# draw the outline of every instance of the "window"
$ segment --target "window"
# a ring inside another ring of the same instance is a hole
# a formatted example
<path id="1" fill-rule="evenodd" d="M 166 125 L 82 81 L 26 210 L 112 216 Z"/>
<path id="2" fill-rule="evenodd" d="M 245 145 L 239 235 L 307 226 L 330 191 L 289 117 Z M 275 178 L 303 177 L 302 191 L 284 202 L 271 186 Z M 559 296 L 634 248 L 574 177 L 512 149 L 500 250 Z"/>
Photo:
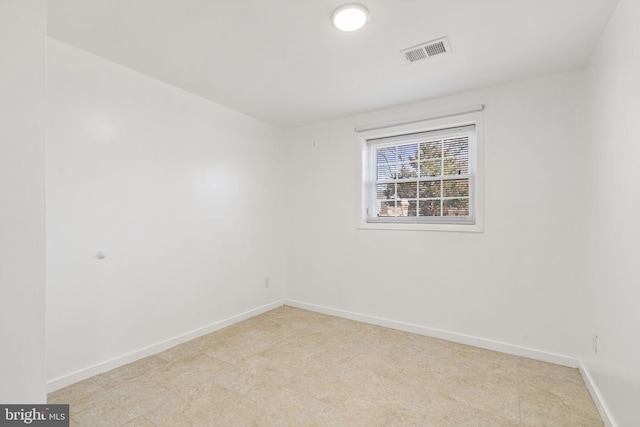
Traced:
<path id="1" fill-rule="evenodd" d="M 380 136 L 373 134 L 364 136 L 363 143 L 362 221 L 365 228 L 397 228 L 385 226 L 393 224 L 418 225 L 419 229 L 470 231 L 481 231 L 481 226 L 478 222 L 478 196 L 477 127 L 475 123 L 450 127 L 440 127 L 424 131 L 387 133 Z"/>

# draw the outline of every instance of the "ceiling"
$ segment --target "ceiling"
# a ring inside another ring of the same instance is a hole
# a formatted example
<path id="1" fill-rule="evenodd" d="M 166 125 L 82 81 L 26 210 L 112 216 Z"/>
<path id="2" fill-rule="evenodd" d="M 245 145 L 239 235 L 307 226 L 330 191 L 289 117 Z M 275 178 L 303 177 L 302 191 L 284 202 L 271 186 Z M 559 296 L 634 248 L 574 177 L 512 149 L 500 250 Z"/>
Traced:
<path id="1" fill-rule="evenodd" d="M 50 36 L 279 127 L 290 128 L 390 106 L 582 67 L 586 62 L 618 0 L 358 0 L 370 10 L 370 23 L 357 33 L 342 33 L 333 28 L 329 19 L 332 11 L 343 2 L 339 0 L 55 0 L 48 3 L 48 32 Z M 453 52 L 411 64 L 405 61 L 399 50 L 441 37 L 447 35 Z"/>

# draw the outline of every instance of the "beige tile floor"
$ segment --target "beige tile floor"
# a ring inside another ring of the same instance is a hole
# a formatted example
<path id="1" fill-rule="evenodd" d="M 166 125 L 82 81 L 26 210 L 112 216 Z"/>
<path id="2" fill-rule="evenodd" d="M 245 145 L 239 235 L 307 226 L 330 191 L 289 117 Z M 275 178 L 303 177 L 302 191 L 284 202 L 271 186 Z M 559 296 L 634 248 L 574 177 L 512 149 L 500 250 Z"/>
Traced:
<path id="1" fill-rule="evenodd" d="M 568 368 L 284 306 L 155 355 L 86 380 L 50 394 L 48 403 L 69 403 L 73 426 L 393 426 L 565 426 L 576 427 L 603 426 L 602 421 L 578 371 Z"/>

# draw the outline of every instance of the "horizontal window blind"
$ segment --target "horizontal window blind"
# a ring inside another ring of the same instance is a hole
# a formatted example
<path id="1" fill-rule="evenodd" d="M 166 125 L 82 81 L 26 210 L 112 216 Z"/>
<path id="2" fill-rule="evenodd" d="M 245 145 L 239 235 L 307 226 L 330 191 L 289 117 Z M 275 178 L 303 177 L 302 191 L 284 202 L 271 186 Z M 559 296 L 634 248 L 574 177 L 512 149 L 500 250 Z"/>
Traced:
<path id="1" fill-rule="evenodd" d="M 367 222 L 458 224 L 475 224 L 476 186 L 475 172 L 476 166 L 475 125 L 467 126 L 367 140 L 364 156 L 364 202 Z"/>

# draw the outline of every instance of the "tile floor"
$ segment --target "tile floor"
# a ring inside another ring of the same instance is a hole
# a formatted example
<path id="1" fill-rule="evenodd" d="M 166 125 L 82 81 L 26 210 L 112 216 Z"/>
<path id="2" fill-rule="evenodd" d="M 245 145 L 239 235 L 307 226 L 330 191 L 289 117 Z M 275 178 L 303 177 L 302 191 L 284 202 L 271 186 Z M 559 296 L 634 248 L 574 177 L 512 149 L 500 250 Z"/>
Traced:
<path id="1" fill-rule="evenodd" d="M 368 426 L 565 426 L 576 427 L 603 426 L 602 421 L 577 370 L 361 323 L 284 306 L 160 353 L 49 394 L 49 403 L 70 403 L 71 426 Z"/>

